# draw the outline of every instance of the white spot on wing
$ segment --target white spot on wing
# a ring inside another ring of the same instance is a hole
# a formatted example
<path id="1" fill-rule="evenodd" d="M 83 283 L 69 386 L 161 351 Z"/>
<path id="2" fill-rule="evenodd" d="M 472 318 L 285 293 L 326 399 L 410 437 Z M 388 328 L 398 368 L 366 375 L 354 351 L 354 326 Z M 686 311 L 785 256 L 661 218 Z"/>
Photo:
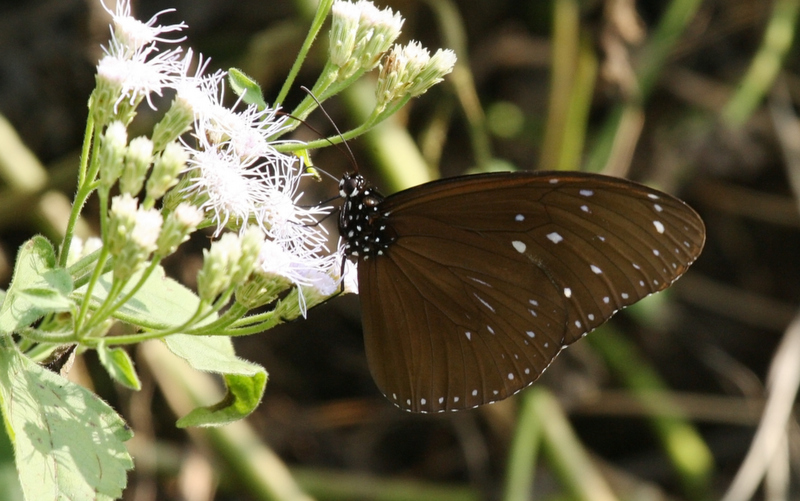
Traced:
<path id="1" fill-rule="evenodd" d="M 508 376 L 507 376 L 509 380 L 513 380 L 514 378 L 514 374 L 512 373 L 508 373 Z"/>
<path id="2" fill-rule="evenodd" d="M 473 295 L 493 313 L 495 312 L 495 310 L 489 303 L 479 296 L 478 295 L 477 293 L 473 293 Z"/>
<path id="3" fill-rule="evenodd" d="M 516 241 L 512 241 L 512 246 L 520 253 L 524 253 L 526 249 L 526 245 L 525 243 L 521 241 L 515 240 Z"/>
<path id="4" fill-rule="evenodd" d="M 470 331 L 466 331 L 465 334 L 468 340 L 471 340 L 471 333 Z"/>
<path id="5" fill-rule="evenodd" d="M 598 267 L 595 265 L 591 265 L 590 267 L 592 271 L 596 274 L 602 274 L 602 270 Z"/>
<path id="6" fill-rule="evenodd" d="M 474 281 L 480 284 L 488 287 L 492 287 L 491 284 L 488 283 L 484 281 L 474 277 L 467 277 Z"/>
<path id="7" fill-rule="evenodd" d="M 564 288 L 564 293 L 565 297 L 569 298 L 572 296 L 572 292 L 570 288 Z"/>
<path id="8" fill-rule="evenodd" d="M 654 220 L 653 223 L 656 229 L 656 230 L 659 234 L 663 234 L 665 230 L 664 224 L 657 220 Z"/>
<path id="9" fill-rule="evenodd" d="M 515 221 L 520 222 L 524 221 L 525 217 L 523 214 L 517 214 L 515 217 Z"/>
<path id="10" fill-rule="evenodd" d="M 588 197 L 593 196 L 594 192 L 593 190 L 583 189 L 584 190 L 580 190 L 579 193 L 581 196 Z"/>
<path id="11" fill-rule="evenodd" d="M 527 336 L 531 338 L 533 338 L 535 337 L 535 333 L 532 331 L 526 331 Z"/>
<path id="12" fill-rule="evenodd" d="M 559 233 L 555 232 L 550 233 L 545 236 L 551 241 L 556 244 L 557 244 L 563 240 L 563 238 Z"/>

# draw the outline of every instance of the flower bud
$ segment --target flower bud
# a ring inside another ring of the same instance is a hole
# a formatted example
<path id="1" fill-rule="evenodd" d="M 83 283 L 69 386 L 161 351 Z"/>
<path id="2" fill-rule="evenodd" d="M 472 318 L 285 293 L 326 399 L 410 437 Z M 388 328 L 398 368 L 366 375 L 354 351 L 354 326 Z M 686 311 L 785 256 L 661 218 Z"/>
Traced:
<path id="1" fill-rule="evenodd" d="M 159 122 L 155 124 L 152 136 L 154 151 L 158 152 L 177 139 L 185 132 L 190 129 L 194 120 L 194 110 L 190 102 L 179 93 L 173 100 L 170 108 Z"/>
<path id="2" fill-rule="evenodd" d="M 148 169 L 152 160 L 153 144 L 150 139 L 141 136 L 131 140 L 126 153 L 124 167 L 120 177 L 120 191 L 123 193 L 128 193 L 134 196 L 140 192 Z"/>
<path id="3" fill-rule="evenodd" d="M 122 171 L 124 164 L 124 160 L 127 149 L 127 130 L 124 124 L 119 121 L 114 121 L 105 130 L 100 139 L 100 169 L 99 174 L 102 186 L 108 191 L 119 177 Z"/>
<path id="4" fill-rule="evenodd" d="M 350 61 L 355 43 L 360 17 L 360 13 L 357 5 L 346 1 L 337 1 L 332 5 L 331 16 L 331 23 L 329 50 L 331 62 L 338 67 L 343 67 Z"/>
<path id="5" fill-rule="evenodd" d="M 444 76 L 452 72 L 457 58 L 454 52 L 448 49 L 438 49 L 415 79 L 408 90 L 411 96 L 419 96 L 425 92 L 434 85 L 442 81 Z"/>
<path id="6" fill-rule="evenodd" d="M 108 233 L 107 238 L 109 252 L 114 256 L 120 253 L 127 243 L 136 221 L 136 213 L 138 205 L 138 201 L 128 194 L 123 194 L 113 198 L 109 215 Z"/>
<path id="7" fill-rule="evenodd" d="M 240 240 L 235 233 L 224 233 L 220 239 L 212 243 L 210 249 L 204 251 L 204 259 L 203 266 L 197 277 L 198 293 L 203 301 L 211 302 L 232 285 L 232 278 L 238 271 L 238 264 L 241 254 Z"/>
<path id="8" fill-rule="evenodd" d="M 455 54 L 450 50 L 438 50 L 432 58 L 427 50 L 419 42 L 413 41 L 404 46 L 395 45 L 380 65 L 380 69 L 376 91 L 377 106 L 384 109 L 388 104 L 408 96 L 419 96 L 432 86 L 442 81 L 443 76 L 451 72 L 456 60 Z"/>
<path id="9" fill-rule="evenodd" d="M 189 156 L 188 152 L 179 144 L 175 142 L 171 142 L 166 146 L 161 154 L 155 160 L 152 172 L 147 182 L 147 194 L 149 198 L 156 200 L 162 197 L 167 191 L 178 183 L 178 177 L 181 171 L 185 169 Z"/>
<path id="10" fill-rule="evenodd" d="M 240 273 L 234 278 L 234 282 L 244 282 L 254 271 L 263 245 L 265 241 L 264 233 L 256 226 L 249 226 L 240 237 L 241 247 L 241 256 L 239 262 Z"/>
<path id="11" fill-rule="evenodd" d="M 137 203 L 129 194 L 123 194 L 113 199 L 109 223 L 109 250 L 114 258 L 113 279 L 123 281 L 129 279 L 134 273 L 140 269 L 156 248 L 156 243 L 159 236 L 163 220 L 159 211 L 152 209 L 136 209 Z"/>
<path id="12" fill-rule="evenodd" d="M 189 203 L 183 202 L 176 207 L 174 211 L 170 212 L 165 221 L 157 242 L 157 254 L 162 257 L 172 254 L 180 244 L 188 240 L 189 236 L 203 220 L 203 212 Z"/>

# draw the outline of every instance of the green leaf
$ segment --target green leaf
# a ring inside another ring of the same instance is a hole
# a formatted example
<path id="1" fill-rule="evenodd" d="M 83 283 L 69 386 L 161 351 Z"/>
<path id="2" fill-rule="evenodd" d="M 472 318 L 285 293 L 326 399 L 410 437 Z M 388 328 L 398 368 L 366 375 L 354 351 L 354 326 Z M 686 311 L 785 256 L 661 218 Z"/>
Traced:
<path id="1" fill-rule="evenodd" d="M 23 494 L 14 460 L 14 455 L 13 446 L 4 427 L 0 427 L 0 499 L 11 501 L 24 501 Z"/>
<path id="2" fill-rule="evenodd" d="M 165 338 L 166 345 L 173 353 L 187 361 L 192 367 L 198 370 L 222 374 L 227 387 L 227 393 L 223 400 L 212 406 L 195 409 L 176 423 L 178 427 L 199 426 L 220 426 L 244 418 L 258 406 L 264 393 L 268 377 L 265 368 L 236 356 L 230 338 L 219 336 L 194 336 L 182 334 L 177 334 Z"/>
<path id="3" fill-rule="evenodd" d="M 72 292 L 73 284 L 68 272 L 62 268 L 56 268 L 56 258 L 54 249 L 48 240 L 40 236 L 35 236 L 24 244 L 18 254 L 11 285 L 0 308 L 0 333 L 11 333 L 28 326 L 46 313 L 68 311 L 74 303 L 67 296 Z"/>
<path id="4" fill-rule="evenodd" d="M 133 364 L 127 352 L 122 348 L 110 348 L 106 346 L 105 342 L 101 342 L 97 347 L 97 351 L 100 361 L 112 379 L 126 387 L 138 391 L 141 389 L 141 383 L 136 372 Z"/>
<path id="5" fill-rule="evenodd" d="M 192 317 L 198 308 L 199 302 L 197 295 L 173 279 L 166 277 L 162 267 L 158 266 L 148 278 L 145 283 L 132 299 L 114 313 L 114 317 L 125 322 L 149 329 L 160 330 L 183 324 Z M 95 307 L 99 306 L 106 298 L 111 287 L 112 273 L 107 273 L 101 277 L 93 290 L 91 304 Z M 125 296 L 138 281 L 142 272 L 137 272 L 123 290 L 121 296 Z M 75 295 L 81 299 L 85 293 L 86 285 L 76 290 Z M 211 315 L 198 325 L 215 320 L 217 315 Z"/>
<path id="6" fill-rule="evenodd" d="M 262 110 L 268 107 L 267 103 L 263 100 L 263 92 L 257 82 L 237 68 L 231 68 L 228 70 L 229 82 L 232 89 L 238 96 L 242 97 L 243 101 L 248 104 L 255 104 Z"/>
<path id="7" fill-rule="evenodd" d="M 14 445 L 17 468 L 25 497 L 29 500 L 52 499 L 81 499 L 110 500 L 120 497 L 126 484 L 126 471 L 133 467 L 133 461 L 122 443 L 132 437 L 131 431 L 113 409 L 91 392 L 37 365 L 13 348 L 0 348 L 0 403 L 7 431 Z"/>
<path id="8" fill-rule="evenodd" d="M 267 380 L 266 370 L 251 376 L 244 376 L 229 374 L 223 375 L 227 390 L 225 397 L 218 403 L 212 406 L 197 408 L 178 420 L 176 424 L 179 428 L 213 426 L 221 426 L 241 419 L 252 413 L 255 408 L 259 404 L 265 388 Z"/>

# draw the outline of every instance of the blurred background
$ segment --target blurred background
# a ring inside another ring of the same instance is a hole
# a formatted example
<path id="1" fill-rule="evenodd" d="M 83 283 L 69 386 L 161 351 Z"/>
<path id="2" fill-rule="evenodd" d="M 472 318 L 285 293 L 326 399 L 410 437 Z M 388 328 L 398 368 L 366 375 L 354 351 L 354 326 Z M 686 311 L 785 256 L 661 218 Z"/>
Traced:
<path id="1" fill-rule="evenodd" d="M 582 169 L 631 178 L 682 197 L 703 216 L 709 233 L 704 254 L 673 288 L 617 315 L 610 323 L 563 352 L 534 387 L 501 403 L 466 412 L 434 416 L 405 414 L 384 399 L 371 380 L 364 354 L 357 296 L 339 297 L 309 312 L 308 319 L 235 341 L 238 355 L 264 365 L 271 377 L 261 407 L 245 422 L 215 430 L 178 430 L 173 422 L 191 408 L 190 394 L 212 401 L 221 384 L 176 366 L 145 347 L 132 348 L 144 389 L 136 394 L 112 384 L 91 352 L 78 360 L 70 377 L 94 390 L 121 412 L 136 434 L 128 445 L 137 462 L 124 497 L 131 500 L 370 499 L 494 500 L 531 499 L 800 499 L 800 431 L 794 412 L 800 365 L 800 330 L 795 319 L 800 292 L 800 142 L 798 52 L 794 42 L 800 0 L 390 0 L 376 5 L 399 10 L 406 19 L 401 41 L 417 39 L 430 49 L 452 48 L 460 62 L 449 79 L 414 101 L 379 131 L 349 142 L 361 171 L 386 194 L 435 177 L 497 169 Z M 0 2 L 0 287 L 7 288 L 17 248 L 36 232 L 58 241 L 69 210 L 96 63 L 109 36 L 107 16 L 96 0 L 23 1 Z M 134 0 L 133 11 L 141 21 L 168 7 L 178 11 L 161 15 L 163 23 L 187 22 L 185 45 L 212 58 L 211 69 L 237 66 L 260 81 L 268 103 L 278 92 L 308 29 L 314 1 Z M 324 104 L 341 130 L 356 126 L 374 87 L 369 82 Z M 192 287 L 208 234 L 185 245 L 165 266 L 180 282 Z M 289 110 L 304 96 L 298 85 L 312 86 L 324 60 L 328 31 L 323 31 L 284 107 Z M 350 157 L 335 147 L 313 153 L 314 163 L 337 177 L 352 167 Z M 337 184 L 324 178 L 305 187 L 307 204 L 316 204 L 337 195 Z M 15 475 L 7 446 L 0 447 L 0 483 L 8 485 Z M 317 111 L 308 124 L 325 135 L 335 132 L 329 120 Z M 93 202 L 89 202 L 82 234 L 94 232 Z M 137 119 L 145 132 L 156 119 L 144 107 Z M 297 138 L 316 139 L 318 132 L 300 128 Z"/>

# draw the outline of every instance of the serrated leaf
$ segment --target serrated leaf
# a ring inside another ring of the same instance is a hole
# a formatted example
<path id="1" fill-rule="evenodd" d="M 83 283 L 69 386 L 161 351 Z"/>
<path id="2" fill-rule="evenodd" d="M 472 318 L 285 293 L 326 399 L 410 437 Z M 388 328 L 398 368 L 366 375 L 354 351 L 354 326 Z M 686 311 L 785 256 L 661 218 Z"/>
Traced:
<path id="1" fill-rule="evenodd" d="M 0 308 L 0 333 L 11 333 L 28 326 L 46 313 L 68 311 L 73 304 L 68 296 L 72 291 L 72 281 L 67 271 L 56 267 L 55 251 L 48 240 L 40 236 L 35 236 L 21 247 L 17 257 L 11 285 Z"/>
<path id="2" fill-rule="evenodd" d="M 127 352 L 122 348 L 110 348 L 102 341 L 97 347 L 98 356 L 101 363 L 113 380 L 128 388 L 138 391 L 141 389 L 141 383 L 135 370 L 134 365 Z"/>
<path id="3" fill-rule="evenodd" d="M 263 92 L 257 82 L 237 68 L 230 68 L 228 71 L 229 83 L 232 89 L 238 96 L 242 97 L 243 101 L 248 104 L 255 104 L 258 108 L 262 110 L 268 107 L 267 103 L 263 100 Z"/>
<path id="4" fill-rule="evenodd" d="M 134 297 L 113 314 L 114 317 L 125 322 L 151 329 L 164 329 L 183 324 L 193 316 L 199 304 L 199 298 L 191 291 L 171 278 L 166 277 L 162 267 L 158 265 Z M 91 302 L 92 306 L 96 307 L 104 301 L 111 287 L 112 273 L 107 273 L 100 278 L 93 290 Z M 121 295 L 126 295 L 137 282 L 142 272 L 137 272 L 126 286 Z M 81 299 L 86 292 L 86 285 L 75 291 L 74 295 Z M 217 315 L 211 315 L 200 324 L 215 320 Z"/>
<path id="5" fill-rule="evenodd" d="M 167 346 L 173 353 L 187 361 L 192 367 L 198 370 L 222 374 L 227 387 L 227 393 L 223 400 L 212 406 L 195 409 L 176 423 L 178 427 L 199 426 L 220 426 L 244 418 L 258 406 L 264 393 L 268 377 L 265 369 L 257 364 L 236 357 L 230 338 L 219 336 L 194 336 L 182 334 L 177 334 L 165 338 Z"/>
<path id="6" fill-rule="evenodd" d="M 61 499 L 81 499 L 110 500 L 120 497 L 126 484 L 126 471 L 133 467 L 133 463 L 123 443 L 132 436 L 130 429 L 111 407 L 91 392 L 37 365 L 13 348 L 0 348 L 0 404 L 7 430 L 13 442 L 19 477 L 26 500 Z"/>

